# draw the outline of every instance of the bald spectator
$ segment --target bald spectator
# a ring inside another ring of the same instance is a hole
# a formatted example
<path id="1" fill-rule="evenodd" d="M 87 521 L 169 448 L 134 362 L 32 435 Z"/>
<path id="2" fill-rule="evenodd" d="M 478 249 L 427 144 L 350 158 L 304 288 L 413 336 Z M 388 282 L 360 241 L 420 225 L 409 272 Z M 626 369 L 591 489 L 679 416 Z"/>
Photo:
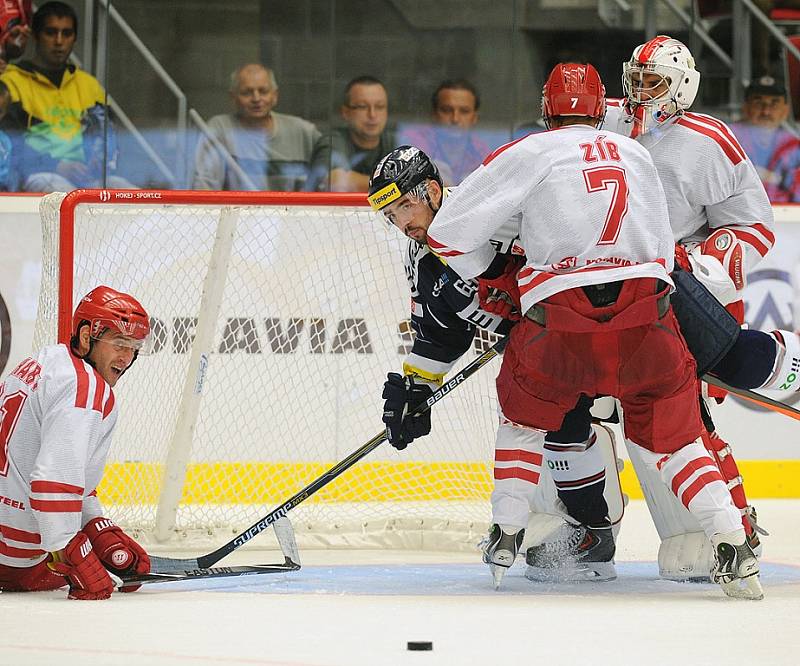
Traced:
<path id="1" fill-rule="evenodd" d="M 491 151 L 490 146 L 474 131 L 479 118 L 480 96 L 475 86 L 465 79 L 451 79 L 443 82 L 438 86 L 432 97 L 432 125 L 409 127 L 399 133 L 399 142 L 417 147 L 427 153 L 437 165 L 445 185 L 456 185 L 475 169 Z"/>
<path id="2" fill-rule="evenodd" d="M 397 145 L 392 131 L 387 131 L 389 105 L 387 92 L 381 80 L 371 76 L 361 76 L 351 80 L 346 86 L 339 112 L 346 126 L 334 129 L 322 137 L 320 149 L 315 157 L 313 170 L 316 182 L 314 189 L 335 191 L 366 192 L 372 171 L 377 161 Z"/>
<path id="3" fill-rule="evenodd" d="M 731 128 L 758 172 L 771 202 L 800 202 L 800 141 L 795 134 L 784 127 L 789 111 L 785 87 L 771 77 L 763 76 L 747 88 L 742 109 L 742 121 L 731 124 Z"/>
<path id="4" fill-rule="evenodd" d="M 313 154 L 314 147 L 321 135 L 315 124 L 298 117 L 273 111 L 278 102 L 278 84 L 272 70 L 260 64 L 245 64 L 231 74 L 230 96 L 235 109 L 234 113 L 215 116 L 207 123 L 215 140 L 204 137 L 197 148 L 192 188 L 204 190 L 247 190 L 296 191 L 305 189 Z M 231 167 L 220 147 L 230 154 L 251 183 L 242 179 L 237 169 Z"/>

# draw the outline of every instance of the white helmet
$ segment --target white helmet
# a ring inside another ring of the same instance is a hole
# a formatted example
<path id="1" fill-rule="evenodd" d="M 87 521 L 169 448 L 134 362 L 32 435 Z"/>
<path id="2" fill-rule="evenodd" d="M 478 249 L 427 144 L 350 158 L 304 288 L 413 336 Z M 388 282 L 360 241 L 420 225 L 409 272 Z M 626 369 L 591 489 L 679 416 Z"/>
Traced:
<path id="1" fill-rule="evenodd" d="M 696 69 L 694 59 L 686 46 L 676 39 L 661 35 L 635 48 L 630 60 L 623 65 L 623 87 L 627 100 L 633 108 L 644 107 L 644 113 L 635 113 L 642 125 L 640 132 L 646 132 L 652 125 L 661 123 L 678 113 L 689 108 L 694 101 L 698 91 L 700 75 Z M 647 87 L 642 86 L 643 77 L 648 74 L 656 74 L 661 78 L 650 81 Z M 654 96 L 659 87 L 663 87 L 663 91 Z"/>

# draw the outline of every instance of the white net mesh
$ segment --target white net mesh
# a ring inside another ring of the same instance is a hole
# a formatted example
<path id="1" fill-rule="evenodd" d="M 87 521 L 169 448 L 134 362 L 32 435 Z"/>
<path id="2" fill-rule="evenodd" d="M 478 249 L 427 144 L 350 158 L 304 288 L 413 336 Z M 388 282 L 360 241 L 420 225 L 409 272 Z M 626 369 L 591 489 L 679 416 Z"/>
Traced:
<path id="1" fill-rule="evenodd" d="M 234 534 L 249 526 L 380 431 L 381 389 L 387 371 L 398 371 L 411 341 L 408 325 L 409 292 L 402 264 L 403 238 L 364 208 L 324 206 L 226 205 L 223 194 L 215 204 L 101 204 L 94 193 L 95 203 L 80 203 L 75 210 L 73 265 L 58 267 L 60 194 L 43 200 L 43 275 L 35 347 L 56 342 L 58 287 L 71 272 L 73 303 L 100 283 L 135 295 L 151 313 L 157 352 L 139 358 L 115 389 L 121 413 L 99 497 L 119 523 L 145 534 L 154 530 L 158 510 L 174 535 L 211 534 L 221 528 Z M 496 404 L 493 381 L 500 364 L 496 362 L 475 375 L 433 409 L 433 433 L 399 453 L 386 444 L 290 512 L 301 544 L 448 547 L 473 544 L 488 521 Z M 187 376 L 197 377 L 190 360 L 204 286 L 222 210 L 232 211 L 235 228 L 229 263 L 216 276 L 224 286 L 201 394 L 189 391 L 189 401 L 197 399 L 198 411 L 189 434 L 186 464 L 166 470 L 169 448 L 176 446 L 176 426 Z M 180 498 L 176 513 L 164 504 L 164 489 L 177 486 Z"/>

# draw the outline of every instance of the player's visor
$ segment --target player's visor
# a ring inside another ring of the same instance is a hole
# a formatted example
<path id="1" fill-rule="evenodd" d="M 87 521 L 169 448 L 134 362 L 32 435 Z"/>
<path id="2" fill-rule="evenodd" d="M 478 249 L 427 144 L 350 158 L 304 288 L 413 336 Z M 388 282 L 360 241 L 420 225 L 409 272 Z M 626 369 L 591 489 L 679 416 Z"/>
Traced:
<path id="1" fill-rule="evenodd" d="M 142 355 L 147 355 L 153 351 L 154 339 L 149 327 L 139 322 L 126 322 L 114 319 L 115 320 L 94 319 L 91 323 L 92 339 L 101 342 L 112 345 L 119 350 L 130 348 Z"/>

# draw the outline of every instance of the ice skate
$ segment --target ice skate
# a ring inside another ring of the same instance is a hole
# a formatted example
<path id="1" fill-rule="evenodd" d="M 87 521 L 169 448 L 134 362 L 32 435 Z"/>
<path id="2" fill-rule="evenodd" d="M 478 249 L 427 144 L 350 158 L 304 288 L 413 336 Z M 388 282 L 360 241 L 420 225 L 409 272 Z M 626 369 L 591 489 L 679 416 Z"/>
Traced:
<path id="1" fill-rule="evenodd" d="M 529 580 L 556 582 L 599 581 L 612 580 L 616 578 L 614 563 L 615 545 L 611 526 L 596 527 L 592 528 L 581 525 L 564 524 L 553 536 L 543 543 L 529 548 L 526 554 L 527 567 L 525 575 Z"/>
<path id="2" fill-rule="evenodd" d="M 711 540 L 714 547 L 715 563 L 711 573 L 712 580 L 721 586 L 726 595 L 735 598 L 758 600 L 763 599 L 764 594 L 759 579 L 759 568 L 758 561 L 746 538 L 744 530 L 740 529 L 730 533 L 714 535 Z"/>
<path id="3" fill-rule="evenodd" d="M 493 524 L 487 536 L 480 544 L 483 551 L 483 562 L 488 564 L 494 580 L 495 589 L 499 588 L 502 579 L 507 571 L 513 564 L 524 538 L 525 530 L 505 525 Z"/>

